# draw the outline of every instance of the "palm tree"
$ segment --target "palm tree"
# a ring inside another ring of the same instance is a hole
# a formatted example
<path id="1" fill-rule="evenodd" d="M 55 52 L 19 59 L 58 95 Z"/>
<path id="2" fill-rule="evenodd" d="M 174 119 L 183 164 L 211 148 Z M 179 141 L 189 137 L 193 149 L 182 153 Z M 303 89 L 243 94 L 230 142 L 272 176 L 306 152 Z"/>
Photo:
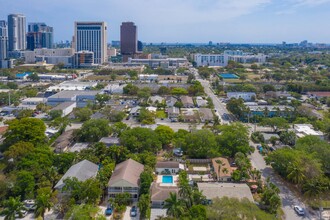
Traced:
<path id="1" fill-rule="evenodd" d="M 221 167 L 226 164 L 223 164 L 221 160 L 219 159 L 215 161 L 218 165 L 218 173 L 217 171 L 218 177 L 218 181 L 220 181 L 220 177 L 221 173 L 220 175 Z"/>
<path id="2" fill-rule="evenodd" d="M 59 178 L 57 177 L 59 177 L 57 169 L 53 166 L 49 168 L 48 167 L 46 175 L 50 182 L 51 182 L 52 186 L 52 188 L 54 187 Z"/>
<path id="3" fill-rule="evenodd" d="M 24 205 L 20 200 L 20 197 L 15 197 L 17 198 L 11 197 L 10 196 L 9 200 L 4 201 L 3 205 L 4 207 L 4 209 L 0 214 L 5 216 L 4 220 L 15 220 L 15 215 L 18 215 L 21 219 L 23 216 L 23 211 L 27 210 L 26 209 Z"/>
<path id="4" fill-rule="evenodd" d="M 177 194 L 175 193 L 170 193 L 170 197 L 169 198 L 165 200 L 165 203 L 164 208 L 166 208 L 167 209 L 166 214 L 172 217 L 178 218 L 183 215 L 184 209 L 182 203 L 179 199 L 178 201 Z"/>
<path id="5" fill-rule="evenodd" d="M 51 194 L 44 193 L 40 195 L 39 194 L 36 198 L 35 205 L 35 213 L 36 217 L 37 217 L 41 216 L 43 220 L 44 219 L 44 215 L 46 211 L 50 209 L 53 205 L 52 201 L 51 200 Z"/>
<path id="6" fill-rule="evenodd" d="M 295 184 L 299 184 L 303 182 L 305 180 L 305 176 L 301 168 L 301 167 L 297 166 L 299 165 L 295 163 L 293 165 L 292 162 L 288 168 L 288 172 L 287 179 L 291 181 L 291 182 Z"/>
<path id="7" fill-rule="evenodd" d="M 229 172 L 228 167 L 227 169 L 226 167 L 222 169 L 222 171 L 224 174 L 228 174 Z"/>
<path id="8" fill-rule="evenodd" d="M 179 194 L 182 199 L 183 197 L 183 200 L 185 204 L 185 206 L 189 209 L 193 204 L 193 200 L 192 196 L 193 192 L 191 186 L 188 184 L 182 184 L 180 185 L 179 186 Z"/>

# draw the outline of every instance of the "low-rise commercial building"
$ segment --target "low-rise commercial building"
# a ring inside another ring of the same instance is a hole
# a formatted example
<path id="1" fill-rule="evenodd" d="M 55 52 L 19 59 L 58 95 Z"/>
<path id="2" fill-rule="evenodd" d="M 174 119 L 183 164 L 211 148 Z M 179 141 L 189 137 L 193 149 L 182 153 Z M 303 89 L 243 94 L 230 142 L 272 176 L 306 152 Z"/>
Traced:
<path id="1" fill-rule="evenodd" d="M 70 114 L 74 109 L 75 107 L 76 109 L 76 102 L 63 102 L 56 106 L 57 107 L 52 108 L 52 111 L 61 111 L 62 113 L 62 117 L 64 117 Z"/>
<path id="2" fill-rule="evenodd" d="M 323 140 L 324 138 L 324 134 L 323 132 L 314 130 L 313 126 L 310 124 L 294 124 L 294 130 L 297 136 L 297 137 L 301 138 L 309 135 L 318 137 Z"/>
<path id="3" fill-rule="evenodd" d="M 256 93 L 252 92 L 228 92 L 227 95 L 227 99 L 235 98 L 236 99 L 240 99 L 240 98 L 247 102 L 248 101 L 254 101 L 256 98 Z"/>

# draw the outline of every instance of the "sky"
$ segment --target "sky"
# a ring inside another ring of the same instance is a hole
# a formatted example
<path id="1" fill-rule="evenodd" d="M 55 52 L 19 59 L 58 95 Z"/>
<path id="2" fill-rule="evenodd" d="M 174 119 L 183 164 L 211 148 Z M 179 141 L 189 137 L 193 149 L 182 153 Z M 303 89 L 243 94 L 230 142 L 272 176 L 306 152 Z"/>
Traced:
<path id="1" fill-rule="evenodd" d="M 0 0 L 0 19 L 7 19 L 7 15 L 11 13 L 22 13 L 26 15 L 27 22 L 44 22 L 48 25 L 54 27 L 55 42 L 62 40 L 71 40 L 74 28 L 74 21 L 106 21 L 108 26 L 108 41 L 119 40 L 120 34 L 120 24 L 124 21 L 133 21 L 138 27 L 138 40 L 149 43 L 206 43 L 210 41 L 214 42 L 247 43 L 280 43 L 285 40 L 287 43 L 300 42 L 307 39 L 309 42 L 330 43 L 330 0 Z"/>

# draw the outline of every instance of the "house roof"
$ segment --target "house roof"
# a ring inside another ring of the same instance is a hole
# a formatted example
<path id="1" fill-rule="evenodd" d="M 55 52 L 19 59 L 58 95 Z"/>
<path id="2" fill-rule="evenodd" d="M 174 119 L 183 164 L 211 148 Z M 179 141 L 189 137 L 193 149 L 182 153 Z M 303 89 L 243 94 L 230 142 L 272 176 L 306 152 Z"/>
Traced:
<path id="1" fill-rule="evenodd" d="M 106 144 L 113 144 L 111 145 L 119 144 L 120 142 L 119 138 L 115 137 L 103 137 L 98 141 L 103 143 Z"/>
<path id="2" fill-rule="evenodd" d="M 179 164 L 180 166 L 179 162 L 173 161 L 165 161 L 163 162 L 157 162 L 156 167 L 157 168 L 179 168 Z"/>
<path id="3" fill-rule="evenodd" d="M 55 148 L 58 150 L 64 149 L 65 147 L 69 147 L 68 146 L 71 142 L 73 138 L 73 132 L 76 130 L 70 130 L 66 131 L 59 136 L 55 141 Z"/>
<path id="4" fill-rule="evenodd" d="M 315 92 L 309 92 L 308 94 L 313 96 L 322 97 L 329 97 L 330 96 L 330 92 L 317 91 Z"/>
<path id="5" fill-rule="evenodd" d="M 108 184 L 110 187 L 117 183 L 119 181 L 123 180 L 131 184 L 133 185 L 131 186 L 138 187 L 139 185 L 140 175 L 143 171 L 145 166 L 141 164 L 132 159 L 129 159 L 116 165 L 114 172 L 113 172 Z"/>
<path id="6" fill-rule="evenodd" d="M 201 118 L 203 118 L 207 120 L 213 120 L 214 117 L 212 112 L 211 109 L 205 108 L 200 108 L 199 110 Z"/>
<path id="7" fill-rule="evenodd" d="M 75 177 L 76 178 L 80 181 L 84 181 L 90 178 L 95 177 L 98 171 L 99 166 L 87 160 L 84 160 L 70 167 L 69 169 L 63 176 L 55 186 L 54 188 L 61 188 L 64 186 L 64 182 L 63 181 L 67 178 L 71 177 L 71 178 Z"/>
<path id="8" fill-rule="evenodd" d="M 218 197 L 219 198 L 225 197 L 243 199 L 241 198 L 246 198 L 253 202 L 254 200 L 252 194 L 248 185 L 246 184 L 225 183 L 197 183 L 199 189 L 207 199 L 211 200 Z"/>
<path id="9" fill-rule="evenodd" d="M 9 126 L 1 126 L 0 129 L 0 134 L 1 134 L 5 133 L 8 129 Z"/>
<path id="10" fill-rule="evenodd" d="M 155 183 L 153 183 L 151 187 L 151 201 L 163 201 L 169 198 L 170 193 L 175 193 L 177 194 L 179 190 L 178 191 L 178 187 L 168 186 L 170 187 L 159 186 L 159 184 Z"/>
<path id="11" fill-rule="evenodd" d="M 192 101 L 192 97 L 188 96 L 182 96 L 181 98 L 181 102 L 184 104 L 194 104 L 193 99 Z"/>

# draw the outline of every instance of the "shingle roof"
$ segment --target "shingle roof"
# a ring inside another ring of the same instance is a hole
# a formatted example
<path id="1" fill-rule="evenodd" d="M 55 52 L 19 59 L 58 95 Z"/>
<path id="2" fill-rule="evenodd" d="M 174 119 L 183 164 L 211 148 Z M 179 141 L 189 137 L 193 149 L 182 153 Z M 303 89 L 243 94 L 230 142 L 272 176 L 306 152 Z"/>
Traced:
<path id="1" fill-rule="evenodd" d="M 178 191 L 178 187 L 174 186 L 176 187 L 171 186 L 171 187 L 161 187 L 158 185 L 159 184 L 153 183 L 151 187 L 151 201 L 163 201 L 169 198 L 170 193 L 175 193 L 177 194 L 179 190 Z"/>
<path id="2" fill-rule="evenodd" d="M 131 186 L 137 187 L 139 186 L 140 176 L 144 169 L 144 165 L 141 164 L 137 162 L 132 159 L 129 159 L 125 161 L 116 165 L 114 172 L 113 172 L 108 184 L 110 187 L 117 183 L 118 181 L 123 180 L 124 180 L 128 182 L 133 185 Z"/>
<path id="3" fill-rule="evenodd" d="M 63 180 L 70 177 L 75 177 L 80 181 L 84 181 L 90 178 L 95 177 L 98 171 L 99 166 L 87 160 L 84 160 L 70 167 L 69 169 L 63 176 L 55 186 L 54 188 L 61 188 L 65 185 L 64 184 Z"/>
<path id="4" fill-rule="evenodd" d="M 163 162 L 157 162 L 156 167 L 157 168 L 179 168 L 179 162 L 173 161 L 165 161 Z"/>

